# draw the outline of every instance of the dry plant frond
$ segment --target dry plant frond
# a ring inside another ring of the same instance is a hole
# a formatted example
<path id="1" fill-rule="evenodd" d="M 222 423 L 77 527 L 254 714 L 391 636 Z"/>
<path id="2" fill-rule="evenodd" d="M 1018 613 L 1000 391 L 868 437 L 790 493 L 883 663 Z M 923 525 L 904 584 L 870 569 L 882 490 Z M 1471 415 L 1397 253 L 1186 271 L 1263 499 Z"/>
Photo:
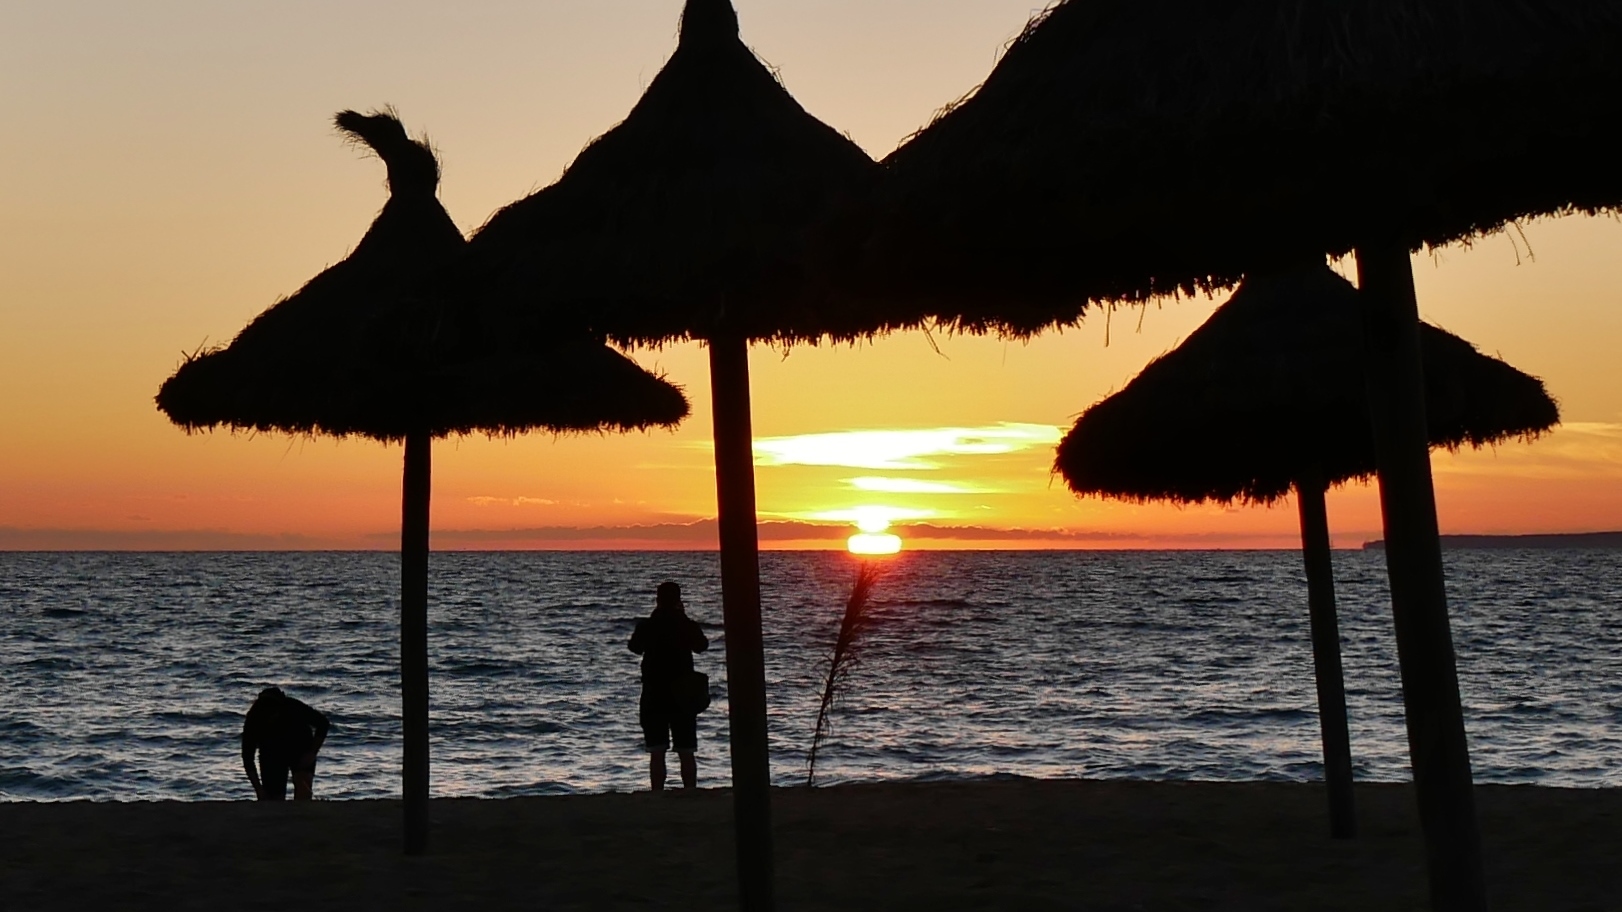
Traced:
<path id="1" fill-rule="evenodd" d="M 875 562 L 863 561 L 860 565 L 850 594 L 835 643 L 830 655 L 816 722 L 807 759 L 807 786 L 815 786 L 816 761 L 820 746 L 831 730 L 831 710 L 846 690 L 852 673 L 860 662 L 862 638 L 872 625 L 871 594 L 882 573 Z"/>

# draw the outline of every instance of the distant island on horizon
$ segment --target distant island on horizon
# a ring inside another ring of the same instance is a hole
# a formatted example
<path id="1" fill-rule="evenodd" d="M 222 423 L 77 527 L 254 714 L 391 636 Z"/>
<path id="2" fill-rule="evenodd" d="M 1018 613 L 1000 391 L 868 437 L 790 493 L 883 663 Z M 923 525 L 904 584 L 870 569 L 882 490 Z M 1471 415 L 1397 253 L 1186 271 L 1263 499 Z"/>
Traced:
<path id="1" fill-rule="evenodd" d="M 1622 549 L 1622 531 L 1603 532 L 1531 534 L 1503 535 L 1441 535 L 1441 545 L 1444 550 L 1453 549 L 1561 549 L 1578 548 L 1601 549 Z M 1363 550 L 1383 550 L 1385 545 L 1383 539 L 1364 542 Z"/>

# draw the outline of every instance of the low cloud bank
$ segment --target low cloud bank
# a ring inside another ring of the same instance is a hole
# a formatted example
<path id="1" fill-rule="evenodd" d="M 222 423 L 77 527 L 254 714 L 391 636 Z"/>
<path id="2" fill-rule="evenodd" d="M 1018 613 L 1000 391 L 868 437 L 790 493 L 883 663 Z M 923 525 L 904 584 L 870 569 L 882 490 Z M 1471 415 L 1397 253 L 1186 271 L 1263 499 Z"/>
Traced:
<path id="1" fill-rule="evenodd" d="M 1276 536 L 1256 532 L 1167 534 L 1027 528 L 997 528 L 981 526 L 919 523 L 893 526 L 891 531 L 906 541 L 973 544 L 1040 545 L 1049 547 L 1178 548 L 1289 547 L 1291 542 L 1272 542 Z M 566 547 L 570 545 L 611 543 L 616 547 L 687 547 L 710 550 L 717 546 L 717 525 L 713 518 L 689 522 L 587 527 L 556 526 L 498 530 L 439 530 L 434 533 L 436 545 L 454 548 L 505 547 Z M 757 528 L 762 544 L 803 543 L 814 545 L 843 541 L 856 531 L 848 525 L 789 521 L 763 521 Z"/>
<path id="2" fill-rule="evenodd" d="M 252 534 L 213 529 L 157 530 L 39 529 L 0 526 L 0 551 L 214 551 L 395 550 L 399 543 L 399 531 L 391 530 L 346 537 L 322 537 L 297 534 Z M 1166 534 L 1026 528 L 1003 529 L 982 526 L 920 523 L 895 526 L 891 531 L 919 547 L 953 547 L 1166 549 L 1295 548 L 1294 534 L 1275 535 L 1259 532 Z M 712 518 L 687 522 L 589 526 L 543 526 L 507 529 L 443 529 L 432 531 L 432 547 L 443 550 L 662 550 L 714 550 L 718 545 L 717 523 Z M 843 524 L 775 520 L 760 522 L 757 533 L 763 546 L 839 547 L 856 530 Z"/>
<path id="3" fill-rule="evenodd" d="M 238 533 L 214 529 L 166 530 L 38 529 L 0 526 L 0 550 L 7 551 L 288 551 L 368 548 L 367 544 L 295 534 L 266 534 Z"/>

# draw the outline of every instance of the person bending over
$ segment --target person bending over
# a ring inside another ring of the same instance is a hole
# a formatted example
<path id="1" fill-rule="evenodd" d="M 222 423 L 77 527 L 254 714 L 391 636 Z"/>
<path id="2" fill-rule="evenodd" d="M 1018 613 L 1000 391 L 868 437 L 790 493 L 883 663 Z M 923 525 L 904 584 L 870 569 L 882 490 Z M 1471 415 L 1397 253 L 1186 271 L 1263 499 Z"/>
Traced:
<path id="1" fill-rule="evenodd" d="M 642 686 L 639 715 L 650 760 L 650 779 L 653 790 L 662 790 L 666 779 L 666 753 L 673 745 L 678 755 L 683 786 L 688 789 L 696 788 L 697 711 L 682 705 L 681 683 L 693 670 L 693 655 L 708 649 L 708 641 L 699 624 L 686 615 L 679 586 L 672 581 L 659 584 L 656 593 L 656 606 L 649 617 L 639 621 L 629 643 L 629 650 L 642 656 L 641 667 Z"/>
<path id="2" fill-rule="evenodd" d="M 286 787 L 290 772 L 294 785 L 294 800 L 312 800 L 316 755 L 328 734 L 329 722 L 325 715 L 296 699 L 287 696 L 276 686 L 261 691 L 247 713 L 241 739 L 243 766 L 259 801 L 282 801 L 286 799 Z M 259 770 L 255 769 L 254 756 L 257 749 Z"/>

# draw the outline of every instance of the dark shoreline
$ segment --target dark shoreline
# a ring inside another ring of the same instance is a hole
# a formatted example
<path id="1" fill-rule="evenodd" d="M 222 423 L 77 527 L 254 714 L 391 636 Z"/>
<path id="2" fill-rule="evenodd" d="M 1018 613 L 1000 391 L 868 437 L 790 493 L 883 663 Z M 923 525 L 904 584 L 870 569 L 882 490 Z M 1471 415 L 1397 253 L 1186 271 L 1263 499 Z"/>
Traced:
<path id="1" fill-rule="evenodd" d="M 1425 868 L 1411 785 L 1358 784 L 1359 838 L 1329 840 L 1321 784 L 1015 780 L 776 789 L 773 808 L 780 910 L 1017 909 L 1403 910 L 1425 907 Z M 735 907 L 731 795 L 723 789 L 683 792 L 434 801 L 431 854 L 409 859 L 400 854 L 400 805 L 386 800 L 260 805 L 250 802 L 0 803 L 0 894 L 8 911 L 102 908 L 359 910 L 474 909 L 723 909 Z M 1480 785 L 1476 790 L 1493 904 L 1496 912 L 1610 909 L 1622 892 L 1622 868 L 1613 857 L 1622 835 L 1622 790 Z"/>

